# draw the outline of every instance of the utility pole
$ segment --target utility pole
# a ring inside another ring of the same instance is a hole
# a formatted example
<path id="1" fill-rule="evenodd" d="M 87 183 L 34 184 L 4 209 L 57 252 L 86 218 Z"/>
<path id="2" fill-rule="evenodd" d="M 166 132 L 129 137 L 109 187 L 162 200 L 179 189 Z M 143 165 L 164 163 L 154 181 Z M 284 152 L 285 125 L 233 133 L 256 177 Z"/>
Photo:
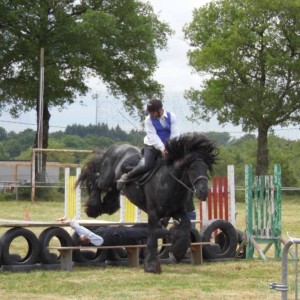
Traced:
<path id="1" fill-rule="evenodd" d="M 43 148 L 43 121 L 44 101 L 44 48 L 41 48 L 40 53 L 40 78 L 39 99 L 39 103 L 38 122 L 37 143 L 38 148 L 41 149 Z M 42 173 L 42 152 L 38 152 L 40 153 L 37 153 L 37 172 L 38 174 Z"/>

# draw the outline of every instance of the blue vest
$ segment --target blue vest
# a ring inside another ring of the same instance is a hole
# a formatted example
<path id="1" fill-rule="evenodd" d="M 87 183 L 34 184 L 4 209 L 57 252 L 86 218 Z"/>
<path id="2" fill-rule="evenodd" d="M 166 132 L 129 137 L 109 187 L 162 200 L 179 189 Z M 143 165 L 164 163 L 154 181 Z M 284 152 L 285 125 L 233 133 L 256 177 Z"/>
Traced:
<path id="1" fill-rule="evenodd" d="M 159 119 L 152 118 L 150 117 L 152 123 L 156 130 L 157 135 L 158 135 L 163 143 L 164 143 L 169 140 L 171 133 L 171 115 L 168 111 L 167 113 L 167 118 L 165 118 L 166 122 L 166 127 L 163 127 L 159 120 Z"/>

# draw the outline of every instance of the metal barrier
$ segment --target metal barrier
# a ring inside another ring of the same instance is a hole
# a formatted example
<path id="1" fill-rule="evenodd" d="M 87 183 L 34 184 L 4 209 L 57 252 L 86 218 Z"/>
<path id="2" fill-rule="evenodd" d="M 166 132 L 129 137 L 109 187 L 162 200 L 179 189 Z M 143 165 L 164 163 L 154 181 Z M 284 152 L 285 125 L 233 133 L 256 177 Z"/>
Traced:
<path id="1" fill-rule="evenodd" d="M 298 238 L 290 238 L 288 242 L 285 245 L 282 252 L 282 282 L 280 283 L 270 283 L 270 289 L 273 289 L 282 292 L 282 300 L 287 300 L 288 298 L 288 254 L 291 246 L 295 244 L 295 253 L 294 255 L 296 267 L 295 265 L 295 297 L 294 299 L 298 300 L 298 250 L 298 246 L 300 243 L 300 239 Z"/>

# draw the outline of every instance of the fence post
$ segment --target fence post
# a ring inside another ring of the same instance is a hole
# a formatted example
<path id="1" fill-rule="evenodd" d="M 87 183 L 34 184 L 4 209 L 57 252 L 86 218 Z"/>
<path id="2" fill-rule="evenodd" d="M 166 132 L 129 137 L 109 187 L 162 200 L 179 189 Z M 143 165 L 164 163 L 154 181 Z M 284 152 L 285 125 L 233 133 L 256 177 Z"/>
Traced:
<path id="1" fill-rule="evenodd" d="M 275 236 L 280 236 L 281 238 L 282 232 L 282 183 L 281 179 L 282 175 L 281 170 L 281 166 L 277 163 L 274 167 L 274 183 L 276 191 L 275 198 L 276 202 L 274 215 L 275 215 L 272 225 L 273 228 L 275 228 L 275 233 L 274 231 Z M 278 240 L 275 244 L 275 257 L 280 259 L 281 255 L 281 240 Z"/>
<path id="2" fill-rule="evenodd" d="M 253 234 L 253 222 L 252 224 L 253 217 L 252 196 L 252 191 L 253 173 L 252 166 L 250 165 L 246 165 L 245 170 L 245 192 L 246 212 L 246 225 L 247 239 L 246 256 L 247 259 L 252 258 L 254 253 L 254 246 L 250 241 L 251 238 Z"/>
<path id="3" fill-rule="evenodd" d="M 127 222 L 139 222 L 141 218 L 141 210 L 127 199 L 124 195 L 121 195 L 120 198 L 120 223 Z"/>
<path id="4" fill-rule="evenodd" d="M 228 190 L 229 198 L 230 216 L 230 221 L 231 223 L 235 228 L 236 224 L 236 215 L 235 196 L 235 180 L 234 165 L 228 165 L 227 169 L 228 179 Z"/>
<path id="5" fill-rule="evenodd" d="M 81 192 L 80 187 L 75 187 L 76 181 L 78 178 L 80 174 L 81 170 L 80 168 L 76 168 L 76 176 L 70 176 L 70 168 L 65 168 L 65 195 L 64 208 L 65 212 L 64 217 L 68 219 L 80 219 L 81 215 Z"/>

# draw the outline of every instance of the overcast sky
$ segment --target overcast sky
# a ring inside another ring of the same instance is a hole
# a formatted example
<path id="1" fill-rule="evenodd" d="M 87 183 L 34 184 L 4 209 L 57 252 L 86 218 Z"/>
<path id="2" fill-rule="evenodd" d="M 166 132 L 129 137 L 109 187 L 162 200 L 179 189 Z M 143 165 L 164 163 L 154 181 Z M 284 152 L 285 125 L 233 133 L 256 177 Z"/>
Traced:
<path id="1" fill-rule="evenodd" d="M 182 29 L 184 25 L 192 21 L 192 12 L 194 8 L 197 8 L 210 2 L 209 0 L 150 0 L 154 10 L 160 17 L 160 19 L 168 23 L 175 32 L 168 42 L 168 50 L 158 52 L 159 62 L 159 67 L 155 74 L 155 79 L 164 85 L 169 104 L 174 93 L 181 99 L 181 108 L 185 103 L 182 95 L 184 91 L 192 87 L 198 88 L 201 82 L 200 76 L 196 74 L 192 74 L 192 69 L 187 65 L 188 61 L 186 55 L 189 48 L 183 37 Z M 67 125 L 78 124 L 86 125 L 91 124 L 95 124 L 97 118 L 96 113 L 96 101 L 90 97 L 78 99 L 84 103 L 83 107 L 78 103 L 72 105 L 60 112 L 52 109 L 50 122 L 51 132 L 64 129 Z M 184 131 L 227 131 L 234 137 L 239 137 L 243 135 L 241 127 L 234 127 L 229 124 L 225 126 L 221 126 L 214 120 L 208 123 L 203 122 L 198 126 L 187 121 L 181 109 L 178 118 Z M 23 114 L 20 119 L 16 120 L 11 119 L 7 113 L 0 116 L 0 126 L 8 130 L 21 131 L 27 128 L 36 129 L 36 113 L 32 112 L 27 114 Z M 123 112 L 122 105 L 116 100 L 115 105 L 118 112 L 118 121 L 121 128 L 125 130 L 129 130 L 133 128 L 141 129 L 140 124 L 133 119 L 127 117 Z M 279 129 L 276 134 L 290 138 L 294 138 L 298 139 L 298 129 L 293 130 Z M 97 80 L 92 79 L 89 84 L 92 89 L 92 93 L 103 93 L 103 89 Z M 110 112 L 103 114 L 103 119 L 100 118 L 100 122 L 110 122 Z M 180 107 L 175 103 L 168 110 L 175 111 Z M 177 97 L 174 101 L 178 101 Z"/>

